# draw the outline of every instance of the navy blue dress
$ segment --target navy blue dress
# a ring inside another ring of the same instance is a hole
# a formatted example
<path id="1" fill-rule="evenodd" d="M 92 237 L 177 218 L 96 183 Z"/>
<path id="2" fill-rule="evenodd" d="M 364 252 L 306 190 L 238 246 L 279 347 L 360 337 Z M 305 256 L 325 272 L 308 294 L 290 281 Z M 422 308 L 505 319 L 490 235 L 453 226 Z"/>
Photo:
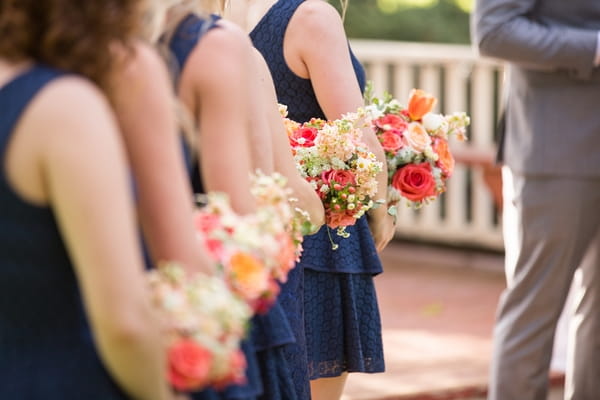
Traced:
<path id="1" fill-rule="evenodd" d="M 242 399 L 247 400 L 302 400 L 295 391 L 290 367 L 283 353 L 285 347 L 295 342 L 294 334 L 280 304 L 276 302 L 266 314 L 254 316 L 251 322 L 251 331 L 248 339 L 242 344 L 249 366 L 246 372 L 248 381 L 246 385 L 228 387 L 224 392 L 218 392 L 209 389 L 192 395 L 194 400 Z M 204 19 L 194 15 L 189 15 L 180 23 L 171 40 L 170 48 L 176 60 L 178 69 L 182 72 L 188 57 L 193 49 L 204 34 L 217 26 L 219 17 L 214 16 Z M 188 170 L 191 174 L 192 185 L 196 193 L 205 193 L 197 163 L 192 164 L 188 163 Z M 186 160 L 190 161 L 189 150 L 186 145 Z"/>
<path id="2" fill-rule="evenodd" d="M 293 297 L 288 304 L 283 304 L 287 311 L 291 310 L 291 315 L 301 315 L 304 307 L 305 348 L 298 344 L 288 356 L 291 360 L 307 358 L 308 362 L 307 374 L 310 379 L 338 376 L 344 372 L 383 372 L 384 368 L 380 317 L 373 280 L 373 276 L 383 271 L 366 218 L 362 217 L 355 225 L 345 229 L 351 236 L 346 239 L 337 236 L 334 230 L 330 230 L 331 237 L 340 247 L 333 251 L 326 225 L 317 234 L 306 237 L 303 244 L 304 250 L 299 265 L 304 271 L 303 305 Z M 283 50 L 283 40 L 289 21 L 303 0 L 279 0 L 264 16 L 250 34 L 255 47 L 261 52 L 268 65 L 274 81 L 279 102 L 288 106 L 288 117 L 299 122 L 304 122 L 313 117 L 326 119 L 319 105 L 310 80 L 301 78 L 292 72 L 285 61 Z M 349 49 L 359 85 L 364 91 L 365 81 L 364 69 Z M 298 321 L 294 321 L 294 333 L 298 332 Z"/>
<path id="3" fill-rule="evenodd" d="M 38 66 L 26 71 L 0 89 L 0 185 L 0 399 L 37 400 L 122 400 L 129 399 L 108 374 L 97 353 L 83 307 L 76 277 L 51 208 L 33 205 L 20 197 L 7 181 L 5 167 L 5 153 L 16 124 L 30 102 L 47 83 L 59 77 L 62 73 L 49 68 Z"/>

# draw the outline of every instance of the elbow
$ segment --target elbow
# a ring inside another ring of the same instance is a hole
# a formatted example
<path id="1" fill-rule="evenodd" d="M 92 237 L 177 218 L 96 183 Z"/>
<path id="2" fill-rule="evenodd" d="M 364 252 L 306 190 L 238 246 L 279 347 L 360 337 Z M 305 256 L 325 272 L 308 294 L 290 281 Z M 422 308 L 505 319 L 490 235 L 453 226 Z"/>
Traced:
<path id="1" fill-rule="evenodd" d="M 476 44 L 479 55 L 485 57 L 496 57 L 497 53 L 499 47 L 497 42 L 493 39 L 492 35 L 488 34 L 475 42 Z"/>

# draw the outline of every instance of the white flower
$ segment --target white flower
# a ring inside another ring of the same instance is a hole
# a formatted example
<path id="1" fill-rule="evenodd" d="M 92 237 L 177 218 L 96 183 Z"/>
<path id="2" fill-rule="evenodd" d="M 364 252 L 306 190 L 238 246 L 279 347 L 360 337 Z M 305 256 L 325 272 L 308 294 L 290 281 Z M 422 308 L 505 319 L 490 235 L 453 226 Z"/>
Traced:
<path id="1" fill-rule="evenodd" d="M 434 132 L 438 130 L 442 125 L 445 121 L 444 117 L 442 115 L 434 113 L 428 113 L 422 117 L 422 121 L 423 125 L 428 132 Z"/>

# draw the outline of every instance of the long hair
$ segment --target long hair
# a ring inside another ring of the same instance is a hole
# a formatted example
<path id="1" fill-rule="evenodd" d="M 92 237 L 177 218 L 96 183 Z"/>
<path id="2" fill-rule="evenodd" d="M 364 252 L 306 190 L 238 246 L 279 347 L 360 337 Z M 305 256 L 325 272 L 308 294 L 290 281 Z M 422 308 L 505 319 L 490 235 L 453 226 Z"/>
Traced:
<path id="1" fill-rule="evenodd" d="M 10 62 L 29 60 L 83 75 L 104 88 L 108 87 L 109 76 L 117 59 L 111 56 L 111 48 L 116 44 L 122 44 L 124 48 L 130 48 L 131 40 L 141 34 L 144 0 L 103 0 L 99 1 L 83 0 L 0 0 L 0 56 Z"/>
<path id="2" fill-rule="evenodd" d="M 346 13 L 348 6 L 348 1 L 350 0 L 338 0 L 340 1 L 341 11 L 342 21 L 346 20 L 345 19 Z"/>

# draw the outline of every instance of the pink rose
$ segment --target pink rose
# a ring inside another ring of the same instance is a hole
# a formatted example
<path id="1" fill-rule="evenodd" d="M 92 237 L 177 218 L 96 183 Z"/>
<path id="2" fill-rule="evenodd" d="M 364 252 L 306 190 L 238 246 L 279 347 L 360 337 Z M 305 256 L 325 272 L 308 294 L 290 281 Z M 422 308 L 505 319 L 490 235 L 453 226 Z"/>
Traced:
<path id="1" fill-rule="evenodd" d="M 321 178 L 324 183 L 331 186 L 332 182 L 338 183 L 343 187 L 349 184 L 354 185 L 356 182 L 354 174 L 350 171 L 346 170 L 336 170 L 332 169 L 321 174 Z"/>
<path id="2" fill-rule="evenodd" d="M 353 214 L 348 213 L 345 211 L 338 212 L 330 210 L 326 210 L 326 221 L 327 225 L 331 228 L 337 228 L 343 226 L 350 226 L 356 223 L 357 219 L 352 216 Z"/>
<path id="3" fill-rule="evenodd" d="M 168 374 L 168 378 L 173 387 L 179 390 L 194 390 L 204 388 L 209 382 L 209 377 L 213 359 L 212 354 L 206 349 L 202 347 L 195 341 L 188 339 L 181 339 L 172 345 L 168 350 L 168 361 L 169 365 Z"/>
<path id="4" fill-rule="evenodd" d="M 206 213 L 208 212 L 197 211 L 194 215 L 194 224 L 197 230 L 198 231 L 204 233 L 209 233 L 221 227 L 220 217 L 214 214 Z"/>
<path id="5" fill-rule="evenodd" d="M 317 129 L 310 127 L 301 127 L 292 132 L 289 138 L 290 142 L 293 147 L 310 147 L 314 146 L 314 141 L 316 138 L 318 133 Z"/>
<path id="6" fill-rule="evenodd" d="M 410 164 L 398 169 L 394 175 L 393 174 L 391 185 L 403 195 L 403 196 L 412 201 L 417 202 L 429 197 L 435 196 L 436 192 L 436 185 L 434 177 L 433 177 L 430 164 L 425 162 L 426 163 L 414 164 Z"/>
<path id="7" fill-rule="evenodd" d="M 403 118 L 397 115 L 393 114 L 388 114 L 374 121 L 375 125 L 382 130 L 386 131 L 391 129 L 395 129 L 401 132 L 406 129 L 407 123 Z"/>
<path id="8" fill-rule="evenodd" d="M 399 150 L 404 147 L 405 143 L 401 131 L 395 129 L 391 129 L 386 131 L 379 135 L 378 134 L 378 138 L 384 150 L 391 153 L 395 153 Z"/>

